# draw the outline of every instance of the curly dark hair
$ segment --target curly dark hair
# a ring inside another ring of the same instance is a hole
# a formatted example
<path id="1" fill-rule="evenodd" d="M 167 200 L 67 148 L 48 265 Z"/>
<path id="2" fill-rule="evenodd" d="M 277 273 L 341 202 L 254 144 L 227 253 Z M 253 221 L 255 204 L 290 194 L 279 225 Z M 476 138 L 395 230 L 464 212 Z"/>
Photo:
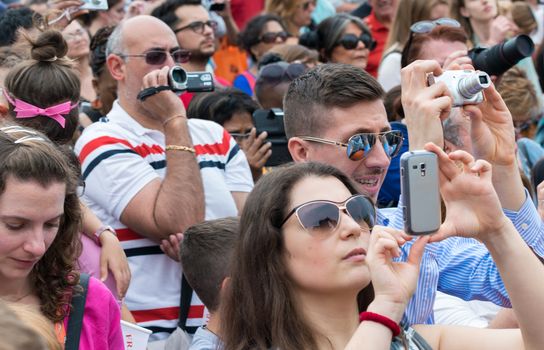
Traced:
<path id="1" fill-rule="evenodd" d="M 107 26 L 99 29 L 91 39 L 90 44 L 90 60 L 89 64 L 91 67 L 94 76 L 96 77 L 100 76 L 106 65 L 106 48 L 109 37 L 115 28 L 114 26 Z"/>
<path id="2" fill-rule="evenodd" d="M 34 181 L 45 187 L 56 182 L 66 184 L 66 191 L 64 205 L 64 210 L 56 237 L 44 255 L 35 266 L 29 275 L 34 291 L 40 300 L 42 313 L 53 322 L 59 322 L 69 314 L 71 298 L 74 288 L 79 282 L 79 274 L 76 268 L 77 260 L 81 252 L 81 244 L 79 238 L 81 223 L 81 215 L 79 199 L 76 191 L 78 183 L 75 167 L 71 165 L 63 151 L 44 136 L 34 130 L 12 125 L 9 133 L 4 132 L 6 127 L 0 127 L 0 187 L 0 195 L 5 191 L 8 178 L 13 177 L 22 181 Z M 29 135 L 39 138 L 16 143 L 14 142 Z"/>

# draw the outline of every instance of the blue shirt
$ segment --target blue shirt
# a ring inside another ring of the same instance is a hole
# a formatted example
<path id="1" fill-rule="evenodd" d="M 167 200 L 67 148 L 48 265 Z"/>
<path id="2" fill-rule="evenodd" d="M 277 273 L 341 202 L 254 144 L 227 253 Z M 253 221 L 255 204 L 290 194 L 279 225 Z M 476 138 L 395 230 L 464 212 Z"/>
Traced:
<path id="1" fill-rule="evenodd" d="M 507 293 L 497 268 L 487 248 L 481 243 L 474 239 L 457 237 L 451 237 L 441 242 L 427 244 L 422 260 L 417 289 L 407 307 L 403 320 L 411 324 L 434 324 L 433 306 L 437 290 L 467 300 L 487 300 L 504 307 L 511 307 Z M 544 257 L 544 234 L 542 234 L 543 224 L 529 195 L 526 192 L 526 200 L 518 212 L 504 210 L 505 215 L 512 221 L 523 239 L 540 257 Z M 401 199 L 397 208 L 378 209 L 378 225 L 393 227 L 397 229 L 404 229 Z M 406 261 L 413 241 L 405 244 L 401 249 L 401 257 L 395 260 Z"/>

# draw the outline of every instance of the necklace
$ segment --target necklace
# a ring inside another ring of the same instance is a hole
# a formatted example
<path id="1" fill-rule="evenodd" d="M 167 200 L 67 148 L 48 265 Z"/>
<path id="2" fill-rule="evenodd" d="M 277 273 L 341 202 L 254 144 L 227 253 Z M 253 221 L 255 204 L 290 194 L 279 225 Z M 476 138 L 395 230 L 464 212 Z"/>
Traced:
<path id="1" fill-rule="evenodd" d="M 32 294 L 32 291 L 30 291 L 26 293 L 19 297 L 17 297 L 12 300 L 5 298 L 0 298 L 8 302 L 13 303 L 17 303 L 24 299 Z"/>

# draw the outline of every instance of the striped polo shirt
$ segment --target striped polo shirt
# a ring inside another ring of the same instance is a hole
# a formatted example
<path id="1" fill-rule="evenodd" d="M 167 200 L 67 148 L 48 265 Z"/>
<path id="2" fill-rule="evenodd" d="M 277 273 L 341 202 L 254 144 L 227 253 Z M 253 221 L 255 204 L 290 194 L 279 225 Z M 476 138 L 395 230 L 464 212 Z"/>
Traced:
<path id="1" fill-rule="evenodd" d="M 165 339 L 175 328 L 178 320 L 181 285 L 181 265 L 164 255 L 157 243 L 130 229 L 120 222 L 121 214 L 134 196 L 152 180 L 164 178 L 167 170 L 164 134 L 159 131 L 145 128 L 130 117 L 116 101 L 111 111 L 106 117 L 86 128 L 76 144 L 75 149 L 80 161 L 85 185 L 84 201 L 103 222 L 115 228 L 127 256 L 132 275 L 132 279 L 125 301 L 139 325 L 154 331 L 150 340 Z M 207 120 L 189 119 L 188 125 L 203 183 L 205 198 L 205 220 L 238 215 L 232 192 L 250 192 L 254 187 L 247 159 L 234 140 L 220 125 Z M 206 309 L 194 293 L 187 322 L 187 327 L 197 327 L 205 322 Z"/>

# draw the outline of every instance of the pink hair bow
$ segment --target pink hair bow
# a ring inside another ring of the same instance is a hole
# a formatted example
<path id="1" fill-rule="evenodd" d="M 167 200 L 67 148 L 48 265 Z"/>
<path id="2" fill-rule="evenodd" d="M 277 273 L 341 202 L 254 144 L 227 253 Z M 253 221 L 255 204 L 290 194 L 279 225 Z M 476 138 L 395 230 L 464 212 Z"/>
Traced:
<path id="1" fill-rule="evenodd" d="M 62 116 L 68 113 L 74 108 L 78 106 L 78 104 L 73 104 L 69 101 L 64 102 L 56 105 L 45 108 L 41 108 L 16 98 L 14 99 L 4 90 L 4 95 L 9 102 L 14 106 L 14 111 L 16 114 L 15 118 L 19 119 L 22 118 L 30 118 L 35 117 L 41 115 L 46 116 L 54 120 L 59 123 L 62 128 L 66 128 L 65 127 L 66 118 Z"/>

